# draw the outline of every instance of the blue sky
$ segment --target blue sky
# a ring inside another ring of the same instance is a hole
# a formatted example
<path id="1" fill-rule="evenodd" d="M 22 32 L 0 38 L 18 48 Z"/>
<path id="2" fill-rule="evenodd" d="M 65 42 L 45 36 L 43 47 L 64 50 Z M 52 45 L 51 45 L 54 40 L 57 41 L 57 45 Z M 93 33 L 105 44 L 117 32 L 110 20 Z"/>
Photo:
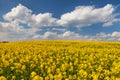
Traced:
<path id="1" fill-rule="evenodd" d="M 35 39 L 66 39 L 93 40 L 97 40 L 116 41 L 120 41 L 120 0 L 49 0 L 10 0 L 4 1 L 6 0 L 0 0 L 0 40 L 3 41 L 5 40 L 10 41 L 22 40 Z"/>

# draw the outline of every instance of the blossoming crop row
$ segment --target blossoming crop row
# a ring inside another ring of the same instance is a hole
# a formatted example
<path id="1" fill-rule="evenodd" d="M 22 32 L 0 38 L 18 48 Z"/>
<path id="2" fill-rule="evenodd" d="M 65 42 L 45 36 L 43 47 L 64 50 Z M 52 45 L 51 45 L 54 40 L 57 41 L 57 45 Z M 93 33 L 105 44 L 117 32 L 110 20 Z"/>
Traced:
<path id="1" fill-rule="evenodd" d="M 120 43 L 118 42 L 100 42 L 80 41 L 72 41 L 66 40 L 61 41 L 57 40 L 49 40 L 47 41 L 30 41 L 16 42 L 4 43 L 0 43 L 0 80 L 120 80 Z"/>

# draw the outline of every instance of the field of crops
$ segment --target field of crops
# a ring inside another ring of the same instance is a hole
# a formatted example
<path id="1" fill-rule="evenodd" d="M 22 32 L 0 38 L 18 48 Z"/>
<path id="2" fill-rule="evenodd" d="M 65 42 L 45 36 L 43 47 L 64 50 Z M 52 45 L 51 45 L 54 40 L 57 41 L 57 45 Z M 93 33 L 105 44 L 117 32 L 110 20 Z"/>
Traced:
<path id="1" fill-rule="evenodd" d="M 120 80 L 120 42 L 100 42 L 80 41 L 71 41 L 65 40 L 67 41 L 51 40 L 45 41 L 28 41 L 14 42 L 4 43 L 0 43 L 0 80 Z"/>

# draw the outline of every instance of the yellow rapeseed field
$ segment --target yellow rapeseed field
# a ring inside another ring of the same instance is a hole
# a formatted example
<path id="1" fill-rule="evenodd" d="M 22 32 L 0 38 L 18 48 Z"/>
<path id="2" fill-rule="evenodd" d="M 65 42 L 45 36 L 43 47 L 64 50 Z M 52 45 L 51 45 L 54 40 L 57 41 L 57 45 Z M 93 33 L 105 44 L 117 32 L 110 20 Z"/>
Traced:
<path id="1" fill-rule="evenodd" d="M 120 80 L 120 42 L 102 42 L 88 41 L 60 40 L 44 40 L 38 41 L 40 40 L 36 41 L 24 41 L 14 42 L 4 43 L 0 43 L 0 80 Z"/>

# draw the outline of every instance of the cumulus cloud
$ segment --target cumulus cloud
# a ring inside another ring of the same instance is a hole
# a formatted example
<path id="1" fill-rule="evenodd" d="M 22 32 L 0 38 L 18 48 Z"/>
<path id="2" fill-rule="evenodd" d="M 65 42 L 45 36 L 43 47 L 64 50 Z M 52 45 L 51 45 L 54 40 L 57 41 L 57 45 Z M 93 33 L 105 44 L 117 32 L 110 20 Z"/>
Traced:
<path id="1" fill-rule="evenodd" d="M 48 26 L 56 26 L 59 25 L 55 22 L 58 20 L 55 18 L 53 18 L 51 13 L 43 13 L 45 14 L 32 15 L 32 18 L 33 22 L 29 22 L 29 25 L 33 27 L 37 27 Z"/>
<path id="2" fill-rule="evenodd" d="M 33 38 L 40 39 L 79 39 L 80 35 L 79 37 L 79 34 L 69 31 L 64 32 L 60 34 L 56 33 L 57 32 L 53 32 L 47 31 L 49 32 L 46 32 L 42 35 L 37 35 L 39 34 L 34 35 Z"/>
<path id="3" fill-rule="evenodd" d="M 96 39 L 99 40 L 114 41 L 120 41 L 120 32 L 115 31 L 111 33 L 112 34 L 108 33 L 110 34 L 102 33 L 97 34 L 97 35 Z"/>
<path id="4" fill-rule="evenodd" d="M 108 20 L 107 22 L 103 24 L 103 27 L 107 27 L 112 26 L 114 22 L 120 22 L 120 19 L 113 18 L 113 19 Z"/>
<path id="5" fill-rule="evenodd" d="M 6 22 L 0 22 L 0 39 L 3 40 L 9 40 L 7 41 L 16 40 L 28 39 L 32 39 L 31 37 L 35 34 L 36 34 L 37 31 L 41 31 L 41 29 L 40 28 L 44 26 L 54 26 L 58 24 L 55 23 L 57 19 L 52 17 L 52 14 L 50 13 L 45 13 L 41 14 L 43 13 L 36 14 L 38 15 L 32 13 L 32 10 L 31 10 L 24 6 L 20 4 L 19 5 L 11 9 L 12 10 L 4 15 L 3 16 L 3 17 L 5 21 Z M 28 26 L 29 26 L 29 28 L 25 28 Z M 24 26 L 25 23 L 26 26 Z M 21 25 L 22 23 L 23 25 Z"/>
<path id="6" fill-rule="evenodd" d="M 107 34 L 103 32 L 97 34 L 93 36 L 94 35 L 81 35 L 77 33 L 69 31 L 66 31 L 66 32 L 59 34 L 55 32 L 46 32 L 42 35 L 37 34 L 32 37 L 35 39 L 64 39 L 77 40 L 93 40 L 106 41 L 120 41 L 120 32 L 116 32 L 116 31 L 110 34 Z"/>
<path id="7" fill-rule="evenodd" d="M 34 39 L 59 39 L 59 35 L 55 32 L 51 32 L 50 31 L 46 32 L 42 35 L 37 34 L 32 37 Z"/>
<path id="8" fill-rule="evenodd" d="M 31 10 L 20 4 L 19 5 L 11 9 L 12 10 L 4 15 L 3 16 L 4 19 L 8 21 L 14 21 L 14 20 L 22 22 L 28 20 L 31 16 L 32 10 Z"/>
<path id="9" fill-rule="evenodd" d="M 43 38 L 44 39 L 57 39 L 58 38 L 57 33 L 53 32 L 45 32 Z"/>
<path id="10" fill-rule="evenodd" d="M 111 18 L 113 20 L 114 18 L 114 17 L 113 13 L 115 9 L 113 5 L 109 4 L 108 4 L 102 8 L 96 8 L 93 6 L 79 6 L 75 8 L 76 9 L 72 11 L 64 14 L 61 16 L 60 20 L 58 20 L 58 23 L 63 26 L 69 26 L 67 27 L 71 26 L 80 27 L 78 28 L 91 25 L 97 23 L 107 23 L 103 25 L 106 26 L 110 26 L 107 24 L 113 25 L 111 24 L 115 21 L 112 21 L 110 24 L 110 22 Z"/>
<path id="11" fill-rule="evenodd" d="M 110 34 L 103 33 L 99 33 L 93 36 L 87 35 L 80 35 L 79 33 L 75 33 L 75 31 L 70 31 L 66 28 L 69 27 L 75 27 L 80 28 L 92 25 L 93 24 L 99 23 L 103 23 L 103 26 L 109 26 L 113 25 L 114 22 L 119 22 L 120 20 L 119 18 L 115 18 L 120 15 L 120 14 L 114 14 L 115 9 L 113 5 L 109 4 L 101 8 L 97 8 L 94 6 L 79 6 L 75 8 L 76 9 L 72 11 L 61 15 L 60 18 L 54 18 L 52 14 L 53 13 L 44 13 L 34 14 L 33 11 L 24 6 L 20 4 L 19 5 L 11 9 L 12 10 L 4 15 L 3 14 L 3 19 L 6 21 L 0 22 L 0 39 L 3 40 L 15 40 L 32 39 L 72 39 L 89 40 L 120 40 L 119 38 L 120 36 L 120 32 L 116 32 L 116 31 Z M 40 32 L 43 27 L 45 27 L 48 29 L 47 27 L 51 27 L 51 29 L 49 31 L 47 30 L 43 32 L 43 36 L 41 33 L 40 35 Z M 30 28 L 25 28 L 28 26 Z M 22 24 L 24 25 L 21 25 Z M 63 27 L 60 27 L 61 26 Z"/>
<path id="12" fill-rule="evenodd" d="M 108 4 L 105 6 L 101 8 L 96 8 L 93 6 L 79 6 L 75 8 L 76 9 L 72 11 L 61 15 L 60 19 L 54 18 L 52 15 L 52 13 L 44 13 L 34 14 L 33 15 L 32 10 L 31 10 L 24 6 L 20 4 L 19 5 L 15 7 L 9 12 L 4 15 L 3 18 L 8 21 L 15 21 L 23 23 L 25 23 L 31 27 L 35 27 L 52 26 L 62 26 L 67 27 L 65 26 L 69 27 L 72 26 L 81 28 L 82 27 L 89 26 L 96 23 L 104 23 L 103 26 L 110 26 L 114 23 L 112 22 L 120 21 L 120 20 L 115 18 L 117 16 L 113 15 L 113 13 L 115 10 L 114 6 L 112 4 Z"/>
<path id="13" fill-rule="evenodd" d="M 56 31 L 65 32 L 67 30 L 64 28 L 52 28 L 52 30 Z"/>
<path id="14" fill-rule="evenodd" d="M 67 31 L 63 33 L 62 38 L 65 39 L 73 39 L 79 37 L 79 34 L 69 31 Z"/>
<path id="15" fill-rule="evenodd" d="M 30 35 L 31 36 L 32 36 L 40 29 L 35 28 L 31 28 L 27 29 L 22 26 L 21 26 L 17 23 L 13 21 L 14 22 L 3 22 L 5 23 L 1 22 L 0 23 L 0 42 L 1 40 L 4 41 L 13 41 L 18 40 L 31 39 Z"/>
<path id="16" fill-rule="evenodd" d="M 8 21 L 11 22 L 12 21 L 16 21 L 22 23 L 24 23 L 31 27 L 36 27 L 51 26 L 57 26 L 56 21 L 57 19 L 52 17 L 52 14 L 50 13 L 45 13 L 41 14 L 43 13 L 37 14 L 37 15 L 32 13 L 32 10 L 31 10 L 24 6 L 20 4 L 19 5 L 15 7 L 12 9 L 11 10 L 11 11 L 4 15 L 3 18 Z"/>
<path id="17" fill-rule="evenodd" d="M 114 37 L 120 37 L 120 32 L 118 32 L 116 31 L 112 33 L 111 36 Z"/>

